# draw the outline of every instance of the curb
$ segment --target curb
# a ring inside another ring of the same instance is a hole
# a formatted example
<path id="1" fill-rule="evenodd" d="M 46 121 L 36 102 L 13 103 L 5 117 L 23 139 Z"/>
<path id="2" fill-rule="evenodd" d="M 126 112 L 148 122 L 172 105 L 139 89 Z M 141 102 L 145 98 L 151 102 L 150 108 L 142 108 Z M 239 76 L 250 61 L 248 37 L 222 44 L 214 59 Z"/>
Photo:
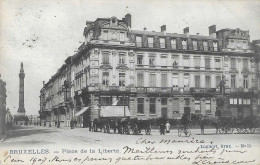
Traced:
<path id="1" fill-rule="evenodd" d="M 2 139 L 0 139 L 0 142 L 4 142 L 8 135 L 8 133 L 4 135 Z"/>

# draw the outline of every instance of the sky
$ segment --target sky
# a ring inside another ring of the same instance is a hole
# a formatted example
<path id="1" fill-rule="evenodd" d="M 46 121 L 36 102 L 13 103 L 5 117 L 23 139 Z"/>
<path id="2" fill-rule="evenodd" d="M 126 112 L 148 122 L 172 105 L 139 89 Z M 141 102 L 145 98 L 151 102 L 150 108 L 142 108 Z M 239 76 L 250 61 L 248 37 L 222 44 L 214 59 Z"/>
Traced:
<path id="1" fill-rule="evenodd" d="M 247 1 L 237 0 L 213 0 L 209 1 L 203 0 L 199 1 L 187 0 L 182 1 L 172 0 L 101 0 L 7 0 L 0 0 L 0 73 L 2 78 L 7 84 L 7 106 L 10 110 L 12 114 L 16 114 L 19 102 L 19 77 L 20 63 L 23 62 L 25 74 L 25 109 L 27 115 L 37 115 L 40 108 L 40 91 L 43 81 L 47 82 L 57 71 L 67 57 L 75 54 L 75 50 L 79 47 L 84 40 L 83 33 L 86 21 L 95 21 L 96 18 L 106 18 L 114 16 L 121 19 L 129 12 L 132 16 L 132 29 L 137 30 L 142 30 L 145 26 L 148 31 L 159 31 L 162 24 L 167 26 L 167 32 L 174 33 L 183 33 L 183 28 L 190 27 L 190 34 L 195 34 L 208 35 L 208 27 L 215 24 L 218 30 L 228 28 L 239 28 L 243 30 L 249 30 L 251 40 L 260 39 L 260 0 L 254 0 Z"/>

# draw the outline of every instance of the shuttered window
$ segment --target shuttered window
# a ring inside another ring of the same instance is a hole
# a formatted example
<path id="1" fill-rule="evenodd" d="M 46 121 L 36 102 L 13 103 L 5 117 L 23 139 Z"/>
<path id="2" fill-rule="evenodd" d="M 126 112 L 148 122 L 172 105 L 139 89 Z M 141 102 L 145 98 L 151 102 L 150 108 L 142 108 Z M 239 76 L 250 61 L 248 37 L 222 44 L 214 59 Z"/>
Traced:
<path id="1" fill-rule="evenodd" d="M 195 77 L 195 86 L 196 88 L 200 88 L 200 77 L 201 76 L 197 75 Z"/>
<path id="2" fill-rule="evenodd" d="M 149 77 L 149 81 L 150 87 L 156 87 L 156 75 L 154 74 L 150 74 Z"/>
<path id="3" fill-rule="evenodd" d="M 200 57 L 195 57 L 194 59 L 194 63 L 195 69 L 200 69 Z"/>
<path id="4" fill-rule="evenodd" d="M 176 73 L 175 75 L 174 73 L 172 77 L 173 87 L 178 87 L 178 74 Z"/>
<path id="5" fill-rule="evenodd" d="M 109 52 L 102 52 L 102 60 L 103 64 L 109 64 Z"/>
<path id="6" fill-rule="evenodd" d="M 161 67 L 167 67 L 167 57 L 166 56 L 162 56 L 161 59 Z"/>
<path id="7" fill-rule="evenodd" d="M 168 81 L 167 78 L 167 74 L 162 74 L 161 77 L 161 87 L 167 87 L 168 82 L 167 84 Z"/>
<path id="8" fill-rule="evenodd" d="M 231 69 L 236 69 L 236 59 L 235 58 L 231 58 Z"/>
<path id="9" fill-rule="evenodd" d="M 150 114 L 155 114 L 156 112 L 156 98 L 150 98 Z"/>
<path id="10" fill-rule="evenodd" d="M 208 69 L 210 68 L 210 58 L 205 58 L 205 68 Z"/>
<path id="11" fill-rule="evenodd" d="M 231 75 L 231 88 L 234 88 L 232 89 L 236 88 L 236 75 Z"/>
<path id="12" fill-rule="evenodd" d="M 165 38 L 160 38 L 160 48 L 165 48 Z"/>
<path id="13" fill-rule="evenodd" d="M 176 39 L 171 39 L 171 47 L 172 49 L 176 49 Z"/>
<path id="14" fill-rule="evenodd" d="M 148 47 L 152 47 L 150 48 L 154 47 L 153 37 L 148 37 Z"/>
<path id="15" fill-rule="evenodd" d="M 195 100 L 195 114 L 200 114 L 201 112 L 201 105 L 200 100 Z"/>
<path id="16" fill-rule="evenodd" d="M 137 113 L 142 114 L 144 113 L 144 98 L 137 98 Z"/>
<path id="17" fill-rule="evenodd" d="M 211 77 L 209 76 L 205 76 L 206 80 L 206 88 L 211 88 Z"/>
<path id="18" fill-rule="evenodd" d="M 189 74 L 184 74 L 184 87 L 189 87 Z"/>
<path id="19" fill-rule="evenodd" d="M 137 73 L 137 86 L 139 87 L 143 87 L 144 85 L 144 77 L 143 73 Z"/>
<path id="20" fill-rule="evenodd" d="M 198 45 L 196 40 L 194 40 L 192 41 L 193 45 L 193 48 L 194 50 L 198 50 Z"/>

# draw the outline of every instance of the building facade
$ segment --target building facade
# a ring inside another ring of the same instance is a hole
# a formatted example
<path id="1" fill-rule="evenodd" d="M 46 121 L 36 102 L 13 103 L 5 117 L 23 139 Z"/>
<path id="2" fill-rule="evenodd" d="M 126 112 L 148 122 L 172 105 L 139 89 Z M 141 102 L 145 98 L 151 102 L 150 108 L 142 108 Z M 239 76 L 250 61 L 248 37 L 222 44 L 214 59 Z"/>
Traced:
<path id="1" fill-rule="evenodd" d="M 183 34 L 167 33 L 165 25 L 161 26 L 161 32 L 131 30 L 131 15 L 127 14 L 122 20 L 115 17 L 107 18 L 98 18 L 93 22 L 87 21 L 83 34 L 86 40 L 79 48 L 76 54 L 67 58 L 64 65 L 57 72 L 42 88 L 40 97 L 41 103 L 40 112 L 42 120 L 52 123 L 58 121 L 68 126 L 71 119 L 76 117 L 80 126 L 84 126 L 92 120 L 99 117 L 103 107 L 115 104 L 124 108 L 124 116 L 128 110 L 131 116 L 141 119 L 156 118 L 163 116 L 170 118 L 177 118 L 183 114 L 216 116 L 216 114 L 229 115 L 236 117 L 245 117 L 251 115 L 258 114 L 257 103 L 257 72 L 256 59 L 258 55 L 254 50 L 250 39 L 249 32 L 238 29 L 224 29 L 217 31 L 215 25 L 209 27 L 209 35 L 207 36 L 189 34 L 189 27 L 185 28 Z"/>

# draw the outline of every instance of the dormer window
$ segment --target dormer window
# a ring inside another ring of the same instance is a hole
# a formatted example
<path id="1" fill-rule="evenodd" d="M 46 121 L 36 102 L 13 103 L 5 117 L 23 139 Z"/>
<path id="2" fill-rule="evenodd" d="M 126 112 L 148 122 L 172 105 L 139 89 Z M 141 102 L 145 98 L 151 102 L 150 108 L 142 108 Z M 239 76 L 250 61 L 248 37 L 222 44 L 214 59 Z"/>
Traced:
<path id="1" fill-rule="evenodd" d="M 171 39 L 171 47 L 172 49 L 176 49 L 176 39 Z"/>
<path id="2" fill-rule="evenodd" d="M 193 40 L 192 42 L 193 44 L 193 49 L 196 50 L 198 49 L 197 40 Z"/>
<path id="3" fill-rule="evenodd" d="M 160 38 L 160 48 L 165 48 L 165 38 Z"/>
<path id="4" fill-rule="evenodd" d="M 108 30 L 104 30 L 103 33 L 103 39 L 107 41 L 108 39 Z"/>
<path id="5" fill-rule="evenodd" d="M 148 47 L 152 48 L 154 45 L 153 41 L 153 37 L 148 37 Z"/>
<path id="6" fill-rule="evenodd" d="M 203 45 L 204 51 L 208 51 L 208 42 L 207 41 L 203 41 Z"/>
<path id="7" fill-rule="evenodd" d="M 217 41 L 214 41 L 213 44 L 213 49 L 214 51 L 218 51 L 218 45 Z"/>
<path id="8" fill-rule="evenodd" d="M 182 39 L 182 49 L 186 50 L 187 48 L 187 40 L 186 39 Z"/>
<path id="9" fill-rule="evenodd" d="M 136 46 L 138 47 L 142 47 L 142 37 L 140 36 L 136 36 Z"/>
<path id="10" fill-rule="evenodd" d="M 125 40 L 125 32 L 120 32 L 120 42 L 124 42 Z"/>

